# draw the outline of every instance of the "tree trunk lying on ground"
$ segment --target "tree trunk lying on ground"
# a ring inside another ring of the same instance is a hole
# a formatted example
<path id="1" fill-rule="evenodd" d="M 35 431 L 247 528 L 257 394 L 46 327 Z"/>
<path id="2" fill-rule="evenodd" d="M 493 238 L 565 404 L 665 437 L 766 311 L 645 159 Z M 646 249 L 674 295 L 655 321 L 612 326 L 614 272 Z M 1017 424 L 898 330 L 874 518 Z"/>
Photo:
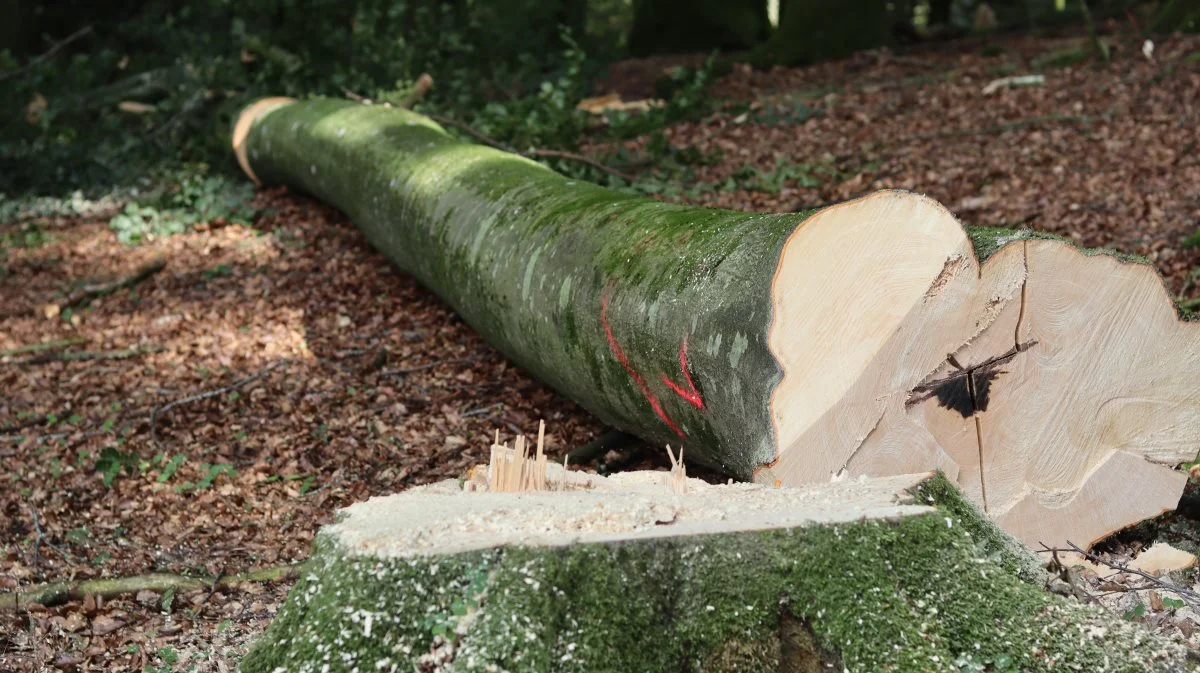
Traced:
<path id="1" fill-rule="evenodd" d="M 789 485 L 828 481 L 834 475 L 894 475 L 941 469 L 1005 529 L 1027 543 L 1086 545 L 1118 529 L 1176 506 L 1186 477 L 1172 466 L 1195 457 L 1200 436 L 1200 325 L 1181 323 L 1161 280 L 1148 265 L 1109 255 L 1094 255 L 1029 232 L 965 230 L 947 210 L 928 198 L 892 190 L 806 214 L 754 214 L 666 204 L 563 177 L 530 160 L 454 139 L 433 121 L 409 111 L 329 100 L 267 99 L 245 110 L 234 134 L 239 161 L 255 180 L 302 189 L 344 210 L 377 248 L 441 297 L 507 356 L 614 427 L 654 442 L 685 446 L 688 456 L 741 478 Z"/>
<path id="2" fill-rule="evenodd" d="M 353 505 L 318 536 L 313 555 L 276 620 L 241 666 L 245 673 L 280 671 L 718 671 L 1059 671 L 1184 671 L 1184 651 L 1113 615 L 1047 593 L 1017 576 L 1033 564 L 1026 551 L 977 514 L 944 479 L 910 475 L 778 489 L 754 484 L 714 486 L 660 472 L 628 472 L 605 478 L 569 472 L 550 464 L 547 491 L 529 493 L 475 492 L 453 480 Z"/>

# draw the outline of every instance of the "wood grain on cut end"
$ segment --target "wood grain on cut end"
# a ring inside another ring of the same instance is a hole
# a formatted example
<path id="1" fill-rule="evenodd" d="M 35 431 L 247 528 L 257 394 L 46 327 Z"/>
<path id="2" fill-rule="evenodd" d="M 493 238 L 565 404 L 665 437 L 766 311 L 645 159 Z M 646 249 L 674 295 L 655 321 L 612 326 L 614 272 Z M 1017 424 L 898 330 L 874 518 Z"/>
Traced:
<path id="1" fill-rule="evenodd" d="M 1102 254 L 1089 254 L 1061 241 L 1017 237 L 1005 243 L 980 266 L 971 251 L 963 252 L 960 225 L 940 207 L 910 195 L 888 194 L 853 202 L 817 214 L 787 242 L 773 289 L 777 313 L 770 344 L 785 373 L 772 399 L 780 452 L 775 462 L 759 470 L 756 480 L 789 484 L 825 480 L 840 473 L 878 475 L 940 469 L 1006 530 L 1028 544 L 1087 544 L 1176 506 L 1186 478 L 1172 467 L 1195 456 L 1200 445 L 1200 326 L 1182 321 L 1153 268 Z M 831 261 L 789 265 L 790 256 Z"/>
<path id="2" fill-rule="evenodd" d="M 1028 347 L 996 371 L 986 407 L 973 414 L 984 455 L 981 470 L 990 512 L 1013 534 L 1027 542 L 1087 544 L 1133 523 L 1175 507 L 1186 478 L 1171 468 L 1194 457 L 1200 444 L 1200 326 L 1181 321 L 1159 277 L 1150 266 L 1123 261 L 1108 255 L 1090 255 L 1058 241 L 1030 240 L 1012 244 L 1025 258 L 1029 275 L 1020 312 L 997 324 L 990 344 L 973 344 L 959 355 L 967 368 L 1019 343 Z"/>
<path id="3" fill-rule="evenodd" d="M 982 292 L 1002 303 L 1018 295 L 1020 278 L 1001 274 L 987 284 L 978 282 L 978 268 L 966 232 L 950 213 L 931 199 L 903 192 L 883 192 L 816 213 L 787 240 L 772 287 L 775 315 L 769 331 L 769 346 L 784 373 L 771 401 L 778 450 L 776 462 L 758 471 L 758 481 L 792 484 L 825 481 L 849 466 L 862 443 L 904 436 L 903 442 L 872 452 L 880 460 L 867 472 L 894 474 L 908 463 L 950 469 L 935 442 L 899 428 L 889 430 L 888 415 L 902 409 L 909 392 L 963 343 L 978 334 L 999 313 L 995 305 L 979 299 Z"/>
<path id="4" fill-rule="evenodd" d="M 467 550 L 507 546 L 555 546 L 574 543 L 698 535 L 887 519 L 930 513 L 932 508 L 914 503 L 908 491 L 930 477 L 929 473 L 897 476 L 861 482 L 815 485 L 805 489 L 775 489 L 752 484 L 711 485 L 699 479 L 674 477 L 670 472 L 642 471 L 619 473 L 608 477 L 564 470 L 559 464 L 546 465 L 550 490 L 518 493 L 465 489 L 455 479 L 356 504 L 344 510 L 345 518 L 327 529 L 348 549 L 375 556 L 404 556 L 455 553 Z"/>
<path id="5" fill-rule="evenodd" d="M 239 165 L 247 176 L 257 184 L 262 184 L 252 169 L 246 147 L 246 140 L 254 123 L 262 114 L 282 104 L 294 102 L 296 100 L 289 97 L 267 97 L 259 100 L 244 108 L 237 118 L 232 135 L 232 146 Z"/>

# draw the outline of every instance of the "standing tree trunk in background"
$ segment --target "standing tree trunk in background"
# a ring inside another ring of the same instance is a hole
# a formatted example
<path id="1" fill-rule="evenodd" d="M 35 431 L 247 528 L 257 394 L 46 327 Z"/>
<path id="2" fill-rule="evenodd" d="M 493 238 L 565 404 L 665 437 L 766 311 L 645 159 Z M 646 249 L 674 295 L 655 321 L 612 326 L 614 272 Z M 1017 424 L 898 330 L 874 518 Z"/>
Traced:
<path id="1" fill-rule="evenodd" d="M 953 4 L 953 0 L 931 0 L 929 4 L 930 9 L 928 23 L 929 26 L 948 26 L 951 21 L 951 9 Z"/>
<path id="2" fill-rule="evenodd" d="M 781 65 L 793 65 L 843 57 L 860 50 L 886 45 L 891 41 L 891 28 L 892 16 L 885 0 L 789 0 L 781 9 L 778 29 L 757 59 Z"/>
<path id="3" fill-rule="evenodd" d="M 1156 16 L 1151 30 L 1156 33 L 1170 33 L 1176 31 L 1193 31 L 1200 30 L 1200 0 L 1167 0 Z"/>
<path id="4" fill-rule="evenodd" d="M 328 100 L 267 99 L 243 111 L 234 137 L 240 162 L 252 177 L 309 191 L 346 212 L 375 247 L 434 291 L 507 356 L 612 426 L 658 444 L 684 445 L 688 458 L 767 485 L 824 482 L 838 475 L 892 475 L 941 469 L 1002 526 L 1027 543 L 1087 543 L 1176 505 L 1187 477 L 1172 466 L 1195 457 L 1200 433 L 1200 325 L 1181 322 L 1161 280 L 1150 265 L 1090 252 L 1030 232 L 978 229 L 968 232 L 939 203 L 907 192 L 884 192 L 810 213 L 757 214 L 672 205 L 565 178 L 531 161 L 495 149 L 458 142 L 433 121 L 409 111 Z"/>
<path id="5" fill-rule="evenodd" d="M 634 0 L 634 16 L 628 44 L 631 53 L 639 56 L 657 53 L 679 53 L 728 49 L 738 50 L 751 48 L 769 38 L 771 29 L 766 0 Z"/>
<path id="6" fill-rule="evenodd" d="M 13 56 L 20 60 L 27 52 L 30 45 L 30 36 L 36 33 L 29 10 L 29 0 L 0 0 L 0 17 L 4 17 L 0 24 L 0 51 L 7 51 Z"/>

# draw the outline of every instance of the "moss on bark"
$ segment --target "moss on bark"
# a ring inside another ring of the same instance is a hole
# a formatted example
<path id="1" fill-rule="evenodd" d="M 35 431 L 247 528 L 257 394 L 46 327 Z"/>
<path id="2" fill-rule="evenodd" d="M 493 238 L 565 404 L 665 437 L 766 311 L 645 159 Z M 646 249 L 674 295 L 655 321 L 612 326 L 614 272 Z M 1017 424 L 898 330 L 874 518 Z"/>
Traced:
<path id="1" fill-rule="evenodd" d="M 456 141 L 429 119 L 408 111 L 330 100 L 283 104 L 258 118 L 245 142 L 250 165 L 262 181 L 300 187 L 346 212 L 374 246 L 440 296 L 510 358 L 614 427 L 654 442 L 686 446 L 688 456 L 744 478 L 775 455 L 767 396 L 781 372 L 765 345 L 771 312 L 768 288 L 784 240 L 805 218 L 794 214 L 755 214 L 666 204 L 567 179 L 534 162 L 498 150 Z M 671 383 L 703 400 L 703 407 L 671 389 Z M 687 345 L 686 371 L 679 352 Z"/>
<path id="2" fill-rule="evenodd" d="M 813 213 L 757 214 L 667 204 L 567 179 L 534 162 L 491 148 L 459 142 L 426 117 L 404 110 L 332 100 L 282 102 L 257 118 L 244 144 L 251 169 L 265 182 L 286 184 L 307 191 L 345 211 L 374 246 L 436 293 L 505 355 L 612 426 L 656 444 L 683 445 L 689 458 L 744 479 L 777 456 L 769 398 L 782 373 L 767 344 L 772 312 L 770 287 L 784 242 Z M 1044 234 L 980 228 L 970 232 L 981 260 L 1006 243 Z"/>
<path id="3" fill-rule="evenodd" d="M 942 481 L 923 485 L 921 495 L 942 499 L 937 511 L 896 520 L 554 547 L 508 547 L 447 555 L 378 558 L 349 551 L 329 529 L 319 536 L 312 558 L 275 622 L 242 665 L 245 672 L 412 670 L 478 671 L 775 671 L 801 657 L 839 658 L 848 671 L 1182 671 L 1184 653 L 1132 624 L 1115 621 L 1115 616 L 1052 596 L 1010 572 L 995 552 L 1008 544 Z"/>

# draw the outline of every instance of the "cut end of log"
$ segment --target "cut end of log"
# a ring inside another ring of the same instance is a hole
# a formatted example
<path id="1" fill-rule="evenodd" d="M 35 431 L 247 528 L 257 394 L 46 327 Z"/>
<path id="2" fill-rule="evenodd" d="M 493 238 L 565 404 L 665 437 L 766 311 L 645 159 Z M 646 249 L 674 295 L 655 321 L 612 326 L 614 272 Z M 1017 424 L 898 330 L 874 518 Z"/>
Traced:
<path id="1" fill-rule="evenodd" d="M 263 114 L 279 105 L 295 102 L 295 99 L 288 97 L 267 97 L 259 100 L 244 108 L 236 121 L 232 135 L 232 146 L 239 165 L 247 176 L 257 185 L 262 183 L 252 169 L 246 146 L 246 140 L 255 121 Z"/>
<path id="2" fill-rule="evenodd" d="M 605 477 L 581 472 L 566 472 L 559 464 L 546 464 L 546 477 L 556 490 L 515 492 L 479 491 L 454 479 L 356 504 L 343 511 L 345 518 L 328 529 L 344 547 L 365 554 L 385 557 L 440 554 L 507 546 L 535 547 L 800 527 L 909 516 L 933 511 L 930 507 L 914 504 L 910 491 L 930 474 L 910 475 L 818 485 L 794 489 L 777 489 L 755 484 L 710 485 L 701 480 L 655 471 L 633 471 Z"/>
<path id="3" fill-rule="evenodd" d="M 824 481 L 841 474 L 878 475 L 941 469 L 1010 533 L 1028 544 L 1089 544 L 1131 524 L 1174 508 L 1187 476 L 1172 467 L 1195 456 L 1200 445 L 1200 326 L 1182 321 L 1154 268 L 1105 254 L 1088 254 L 1062 241 L 1038 239 L 1024 231 L 996 237 L 994 253 L 980 264 L 961 224 L 937 202 L 907 193 L 885 192 L 820 211 L 787 240 L 772 288 L 776 313 L 768 342 L 784 373 L 771 398 L 779 453 L 755 475 L 756 482 L 794 484 Z"/>

